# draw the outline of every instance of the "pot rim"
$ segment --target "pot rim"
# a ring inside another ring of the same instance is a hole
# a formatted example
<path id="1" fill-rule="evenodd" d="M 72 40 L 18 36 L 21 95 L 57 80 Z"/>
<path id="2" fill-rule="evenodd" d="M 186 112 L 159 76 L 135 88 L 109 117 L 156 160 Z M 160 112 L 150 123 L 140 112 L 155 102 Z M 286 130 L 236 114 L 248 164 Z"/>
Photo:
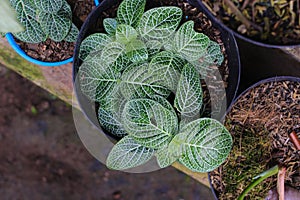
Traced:
<path id="1" fill-rule="evenodd" d="M 22 49 L 20 47 L 16 42 L 12 34 L 13 33 L 7 33 L 6 36 L 6 38 L 8 42 L 15 51 L 22 57 L 26 60 L 35 64 L 38 65 L 46 67 L 53 67 L 63 65 L 72 62 L 74 57 L 73 56 L 67 59 L 61 61 L 53 62 L 48 62 L 35 59 L 31 57 Z"/>
<path id="2" fill-rule="evenodd" d="M 238 38 L 247 42 L 260 46 L 268 48 L 275 48 L 280 49 L 289 48 L 300 47 L 300 43 L 298 44 L 289 44 L 291 45 L 285 44 L 273 44 L 261 42 L 250 38 L 246 37 L 232 29 L 227 26 L 220 20 L 216 18 L 217 17 L 213 15 L 203 3 L 201 0 L 188 0 L 192 5 L 195 1 L 201 6 L 205 13 L 206 14 L 209 16 L 210 20 L 211 20 L 218 24 L 228 31 L 232 33 Z"/>

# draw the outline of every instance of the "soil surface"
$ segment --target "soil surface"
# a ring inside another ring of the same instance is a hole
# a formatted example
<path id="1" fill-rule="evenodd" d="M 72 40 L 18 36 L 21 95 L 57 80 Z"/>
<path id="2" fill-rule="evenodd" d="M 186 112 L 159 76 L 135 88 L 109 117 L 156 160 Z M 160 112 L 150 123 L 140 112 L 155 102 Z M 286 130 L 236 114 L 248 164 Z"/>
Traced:
<path id="1" fill-rule="evenodd" d="M 0 66 L 0 148 L 0 192 L 1 200 L 19 199 L 26 200 L 47 200 L 89 199 L 106 200 L 154 200 L 158 199 L 171 200 L 195 200 L 202 199 L 207 200 L 212 199 L 210 190 L 184 174 L 171 167 L 158 171 L 145 174 L 132 174 L 109 170 L 90 155 L 84 147 L 77 135 L 73 122 L 70 106 L 18 75 Z"/>

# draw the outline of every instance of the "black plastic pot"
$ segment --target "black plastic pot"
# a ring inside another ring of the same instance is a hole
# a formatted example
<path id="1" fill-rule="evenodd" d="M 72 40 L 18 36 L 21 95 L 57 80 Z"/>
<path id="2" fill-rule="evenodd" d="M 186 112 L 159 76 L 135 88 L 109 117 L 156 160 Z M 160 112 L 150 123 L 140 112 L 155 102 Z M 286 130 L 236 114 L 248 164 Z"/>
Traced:
<path id="1" fill-rule="evenodd" d="M 262 84 L 273 82 L 283 81 L 287 81 L 296 82 L 300 84 L 300 77 L 288 76 L 276 76 L 278 77 L 273 77 L 262 80 L 256 83 L 249 87 L 245 90 L 236 98 L 232 104 L 228 109 L 226 113 L 228 114 L 231 110 L 232 108 L 238 100 L 248 92 L 254 88 Z M 217 194 L 212 185 L 211 180 L 210 174 L 208 172 L 208 177 L 211 189 L 212 192 L 215 199 L 218 200 Z"/>
<path id="2" fill-rule="evenodd" d="M 271 44 L 265 43 L 251 39 L 251 38 L 246 37 L 243 35 L 230 28 L 227 26 L 209 11 L 209 9 L 203 4 L 201 0 L 187 0 L 193 5 L 199 5 L 202 9 L 204 13 L 208 16 L 210 20 L 218 24 L 224 28 L 226 30 L 233 33 L 236 37 L 249 43 L 255 44 L 256 45 L 265 47 L 270 48 L 279 48 L 296 47 L 300 47 L 300 44 L 294 44 L 288 45 L 282 44 Z"/>
<path id="3" fill-rule="evenodd" d="M 228 83 L 228 87 L 226 88 L 227 102 L 227 108 L 231 104 L 237 93 L 238 88 L 240 79 L 240 61 L 238 48 L 234 36 L 230 33 L 217 24 L 216 23 L 215 27 L 220 30 L 222 39 L 224 43 L 228 57 L 229 72 Z M 104 0 L 92 11 L 86 20 L 81 29 L 76 43 L 74 56 L 73 69 L 73 82 L 75 83 L 77 74 L 79 69 L 82 62 L 78 57 L 81 43 L 85 38 L 91 34 L 99 31 L 98 23 L 104 19 L 99 17 L 101 16 L 102 12 L 110 8 L 120 2 L 120 0 Z M 103 132 L 99 124 L 96 113 L 96 108 L 95 103 L 90 101 L 81 91 L 79 87 L 79 84 L 75 84 L 74 87 L 77 98 L 80 105 L 83 111 L 87 117 L 94 125 L 98 127 L 101 132 Z M 151 0 L 146 3 L 151 3 Z M 202 9 L 199 7 L 200 11 Z"/>

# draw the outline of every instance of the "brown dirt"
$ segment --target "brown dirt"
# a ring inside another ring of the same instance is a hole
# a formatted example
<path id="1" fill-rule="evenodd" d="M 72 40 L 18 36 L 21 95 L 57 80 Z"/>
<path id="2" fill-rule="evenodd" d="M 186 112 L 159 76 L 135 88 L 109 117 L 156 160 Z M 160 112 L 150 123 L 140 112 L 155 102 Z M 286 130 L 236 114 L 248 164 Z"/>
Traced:
<path id="1" fill-rule="evenodd" d="M 20 76 L 0 66 L 0 164 L 0 195 L 2 200 L 16 199 L 29 200 L 65 200 L 70 199 L 75 200 L 79 199 L 94 200 L 147 200 L 162 199 L 166 200 L 181 199 L 212 199 L 210 190 L 178 171 L 171 167 L 158 171 L 145 174 L 130 174 L 122 172 L 109 170 L 90 155 L 84 147 L 76 133 L 71 112 L 71 107 Z"/>
<path id="2" fill-rule="evenodd" d="M 225 163 L 218 169 L 211 173 L 213 183 L 214 187 L 220 195 L 220 199 L 235 199 L 250 182 L 253 177 L 270 168 L 276 165 L 283 166 L 287 169 L 285 180 L 285 184 L 300 191 L 300 155 L 295 146 L 289 138 L 289 133 L 295 131 L 300 138 L 300 82 L 279 81 L 275 82 L 266 83 L 256 87 L 245 94 L 237 101 L 227 116 L 225 125 L 231 133 L 233 137 L 234 143 L 233 149 Z M 276 186 L 276 175 L 266 180 L 249 193 L 248 199 L 262 198 L 265 197 L 270 189 Z"/>
<path id="3" fill-rule="evenodd" d="M 20 46 L 29 56 L 38 60 L 49 62 L 54 62 L 58 61 L 65 60 L 73 56 L 74 49 L 75 43 L 73 42 L 65 42 L 67 41 L 55 42 L 48 38 L 45 42 L 35 44 L 22 42 L 23 41 L 16 40 Z M 67 1 L 71 7 L 73 15 L 73 23 L 80 29 L 84 21 L 94 6 L 94 0 L 86 0 L 82 1 L 74 0 L 67 0 Z"/>

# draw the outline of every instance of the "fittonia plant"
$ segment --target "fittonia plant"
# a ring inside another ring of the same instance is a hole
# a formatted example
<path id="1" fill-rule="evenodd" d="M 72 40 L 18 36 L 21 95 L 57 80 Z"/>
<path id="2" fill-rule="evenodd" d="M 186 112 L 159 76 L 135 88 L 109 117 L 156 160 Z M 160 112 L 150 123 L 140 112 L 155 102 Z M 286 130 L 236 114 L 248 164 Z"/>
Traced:
<path id="1" fill-rule="evenodd" d="M 72 22 L 72 12 L 70 7 L 65 0 L 10 0 L 11 5 L 15 9 L 17 14 L 17 18 L 23 26 L 24 26 L 25 30 L 21 32 L 13 34 L 15 37 L 24 42 L 33 43 L 38 43 L 44 41 L 48 38 L 52 39 L 54 41 L 59 42 L 63 40 L 70 42 L 74 42 L 76 39 L 79 32 L 77 28 Z"/>
<path id="2" fill-rule="evenodd" d="M 223 57 L 218 44 L 210 40 L 206 35 L 194 31 L 194 21 L 188 21 L 179 26 L 182 16 L 182 10 L 176 7 L 159 7 L 144 12 L 146 0 L 125 0 L 119 6 L 116 18 L 105 18 L 103 24 L 107 33 L 96 33 L 89 36 L 82 42 L 80 50 L 80 58 L 84 61 L 80 68 L 78 75 L 82 92 L 92 100 L 98 102 L 100 106 L 98 113 L 98 118 L 101 126 L 112 134 L 123 137 L 112 149 L 107 159 L 107 166 L 112 169 L 122 170 L 135 167 L 145 163 L 155 155 L 160 167 L 167 167 L 177 160 L 187 167 L 194 171 L 201 172 L 211 171 L 220 165 L 227 157 L 232 145 L 232 139 L 230 134 L 223 125 L 214 119 L 206 118 L 200 118 L 200 112 L 203 96 L 200 81 L 200 74 L 210 65 L 222 64 Z M 170 95 L 176 97 L 169 101 Z"/>

